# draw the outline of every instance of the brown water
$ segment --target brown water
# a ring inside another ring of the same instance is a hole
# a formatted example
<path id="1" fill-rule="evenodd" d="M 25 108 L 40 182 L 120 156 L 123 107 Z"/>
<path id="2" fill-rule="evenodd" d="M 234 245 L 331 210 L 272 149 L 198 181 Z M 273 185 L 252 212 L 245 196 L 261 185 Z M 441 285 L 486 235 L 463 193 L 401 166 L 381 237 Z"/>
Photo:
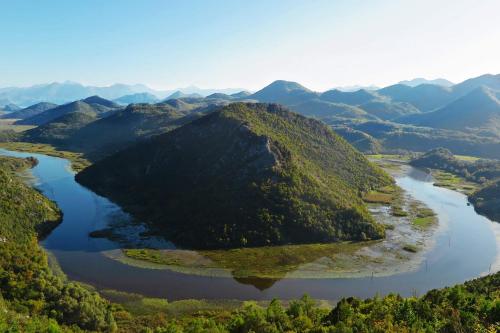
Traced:
<path id="1" fill-rule="evenodd" d="M 120 248 L 120 244 L 108 240 L 89 238 L 88 232 L 121 222 L 129 228 L 125 234 L 130 235 L 130 241 L 146 244 L 151 243 L 167 247 L 173 244 L 156 239 L 142 238 L 137 235 L 145 229 L 139 224 L 135 224 L 117 205 L 81 186 L 75 181 L 67 160 L 38 154 L 11 152 L 0 149 L 0 154 L 19 157 L 35 156 L 40 163 L 31 171 L 36 180 L 34 185 L 48 197 L 56 202 L 64 214 L 63 221 L 41 244 L 54 254 L 64 272 L 72 279 L 92 284 L 99 288 L 107 288 L 165 298 L 170 300 L 191 298 L 206 299 L 252 299 L 256 300 L 276 298 L 287 299 L 299 297 L 306 293 L 319 299 L 337 299 L 348 296 L 371 297 L 378 293 L 382 295 L 394 292 L 406 296 L 423 293 L 431 289 L 452 285 L 498 269 L 497 254 L 499 244 L 496 235 L 500 234 L 500 224 L 492 222 L 476 213 L 463 194 L 433 186 L 427 174 L 413 168 L 408 174 L 396 178 L 397 184 L 415 198 L 423 202 L 437 213 L 440 225 L 435 235 L 435 246 L 425 254 L 425 260 L 416 271 L 381 277 L 326 279 L 304 279 L 284 278 L 280 280 L 254 279 L 214 278 L 177 273 L 169 270 L 148 269 L 126 265 L 102 255 L 102 251 Z"/>

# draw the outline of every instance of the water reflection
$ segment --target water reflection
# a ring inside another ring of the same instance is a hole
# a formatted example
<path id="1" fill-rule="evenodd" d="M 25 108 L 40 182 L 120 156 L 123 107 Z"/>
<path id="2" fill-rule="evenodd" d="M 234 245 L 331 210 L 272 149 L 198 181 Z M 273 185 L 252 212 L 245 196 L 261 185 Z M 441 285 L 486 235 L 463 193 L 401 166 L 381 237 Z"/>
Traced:
<path id="1" fill-rule="evenodd" d="M 134 221 L 118 207 L 109 201 L 84 188 L 74 181 L 74 174 L 69 171 L 69 161 L 37 154 L 10 152 L 0 149 L 0 154 L 19 157 L 36 156 L 40 163 L 31 171 L 36 179 L 36 187 L 57 203 L 64 213 L 63 221 L 43 242 L 43 246 L 53 253 L 64 271 L 70 278 L 93 284 L 100 288 L 109 288 L 171 299 L 197 298 L 268 299 L 275 297 L 285 299 L 296 298 L 306 293 L 316 298 L 335 299 L 346 296 L 371 297 L 377 293 L 382 295 L 391 292 L 396 292 L 406 296 L 461 282 L 497 268 L 496 262 L 497 246 L 495 234 L 499 234 L 499 225 L 475 213 L 473 206 L 466 206 L 467 198 L 459 193 L 433 186 L 427 173 L 412 168 L 406 176 L 397 177 L 397 183 L 414 197 L 425 203 L 437 213 L 440 223 L 435 239 L 435 246 L 425 255 L 425 259 L 416 271 L 381 277 L 351 278 L 296 278 L 270 279 L 213 277 L 179 273 L 168 270 L 144 268 L 126 265 L 105 256 L 101 252 L 122 247 L 120 243 L 167 248 L 173 248 L 172 244 L 159 238 L 146 237 L 144 225 Z M 108 227 L 111 223 L 118 230 L 119 242 L 88 237 L 90 232 Z"/>

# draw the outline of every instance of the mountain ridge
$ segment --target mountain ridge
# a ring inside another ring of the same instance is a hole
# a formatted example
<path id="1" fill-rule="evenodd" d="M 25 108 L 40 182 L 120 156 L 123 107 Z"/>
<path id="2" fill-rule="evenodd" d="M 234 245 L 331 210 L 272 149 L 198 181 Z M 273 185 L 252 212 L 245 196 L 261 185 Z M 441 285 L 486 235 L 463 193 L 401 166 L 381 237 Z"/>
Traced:
<path id="1" fill-rule="evenodd" d="M 254 104 L 234 103 L 168 133 L 161 135 L 104 159 L 78 174 L 76 180 L 102 194 L 106 194 L 134 213 L 145 217 L 171 239 L 183 245 L 208 248 L 334 241 L 342 239 L 370 239 L 383 237 L 383 228 L 375 223 L 364 206 L 359 193 L 392 183 L 390 178 L 326 126 L 318 121 L 301 116 L 275 104 Z M 116 169 L 113 164 L 124 166 Z M 123 193 L 133 193 L 129 197 Z M 296 146 L 301 141 L 301 147 Z"/>
<path id="2" fill-rule="evenodd" d="M 402 121 L 416 125 L 423 126 L 455 130 L 480 129 L 490 129 L 493 131 L 499 131 L 500 127 L 500 103 L 498 96 L 500 93 L 484 86 L 481 86 L 447 105 L 435 111 L 423 114 L 411 115 L 407 117 L 401 118 Z"/>
<path id="3" fill-rule="evenodd" d="M 35 125 L 37 126 L 46 124 L 68 113 L 77 112 L 94 113 L 99 115 L 103 115 L 109 112 L 121 108 L 118 104 L 97 96 L 92 96 L 83 100 L 79 100 L 52 108 L 46 110 L 31 117 L 17 121 L 16 124 L 21 125 Z"/>

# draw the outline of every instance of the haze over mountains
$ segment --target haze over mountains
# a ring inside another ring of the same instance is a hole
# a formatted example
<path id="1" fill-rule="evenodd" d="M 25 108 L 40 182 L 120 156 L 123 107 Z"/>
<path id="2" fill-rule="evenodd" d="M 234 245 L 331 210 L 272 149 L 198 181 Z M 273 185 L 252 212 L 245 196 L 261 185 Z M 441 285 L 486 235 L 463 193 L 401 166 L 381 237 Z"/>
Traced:
<path id="1" fill-rule="evenodd" d="M 123 96 L 116 99 L 113 101 L 115 102 L 122 105 L 126 105 L 134 103 L 148 103 L 153 104 L 159 102 L 159 101 L 158 97 L 150 93 L 145 92 L 143 93 L 137 93 Z"/>
<path id="2" fill-rule="evenodd" d="M 435 111 L 422 114 L 408 116 L 400 119 L 401 122 L 409 123 L 414 125 L 456 130 L 480 129 L 500 132 L 500 100 L 499 102 L 500 91 L 493 90 L 484 86 L 480 86 L 465 95 Z"/>
<path id="3" fill-rule="evenodd" d="M 39 102 L 49 102 L 58 104 L 62 104 L 96 95 L 111 100 L 118 99 L 125 96 L 146 93 L 154 96 L 159 99 L 163 99 L 177 90 L 166 90 L 162 91 L 152 89 L 142 84 L 129 85 L 116 83 L 110 86 L 101 87 L 93 86 L 86 86 L 75 82 L 67 81 L 61 83 L 57 82 L 26 87 L 10 87 L 0 88 L 0 108 L 8 104 L 14 104 L 26 107 Z M 232 94 L 240 91 L 244 89 L 204 89 L 193 86 L 180 89 L 184 94 L 198 94 L 202 96 L 206 96 L 218 92 Z M 141 96 L 136 96 L 128 98 L 138 98 Z"/>
<path id="4" fill-rule="evenodd" d="M 399 84 L 402 84 L 407 85 L 413 87 L 423 84 L 431 84 L 443 86 L 448 87 L 449 87 L 455 84 L 454 83 L 445 79 L 440 78 L 436 79 L 432 79 L 430 80 L 423 78 L 414 78 L 416 79 L 400 81 Z"/>
<path id="5" fill-rule="evenodd" d="M 204 97 L 216 93 L 221 93 L 231 95 L 245 90 L 241 88 L 213 89 L 206 89 L 193 86 L 170 90 L 154 90 L 143 84 L 136 84 L 132 85 L 119 83 L 103 87 L 83 85 L 79 83 L 68 81 L 45 84 L 34 85 L 29 87 L 8 87 L 0 88 L 0 110 L 7 112 L 15 111 L 17 108 L 26 107 L 41 102 L 48 102 L 58 104 L 62 104 L 96 95 L 100 96 L 107 99 L 114 100 L 119 104 L 140 103 L 152 103 L 156 100 L 161 100 L 166 98 L 193 97 L 198 95 Z M 429 80 L 418 78 L 413 80 L 401 81 L 400 84 L 414 87 L 423 84 L 430 84 L 448 87 L 454 84 L 444 79 Z M 380 90 L 375 86 L 363 86 L 355 85 L 336 88 L 336 90 L 347 92 L 354 92 L 361 89 L 371 91 Z M 169 96 L 176 93 L 177 95 Z"/>
<path id="6" fill-rule="evenodd" d="M 2 116 L 2 118 L 16 119 L 20 119 L 20 120 L 32 117 L 37 115 L 47 110 L 57 107 L 59 105 L 52 103 L 45 102 L 42 102 L 35 104 L 23 109 L 18 110 Z"/>
<path id="7" fill-rule="evenodd" d="M 108 112 L 118 109 L 120 106 L 113 102 L 97 96 L 92 96 L 85 99 L 47 109 L 46 110 L 31 117 L 20 120 L 15 124 L 26 125 L 37 125 L 35 126 L 43 125 L 60 117 L 67 114 L 78 112 L 92 114 L 102 116 Z"/>
<path id="8" fill-rule="evenodd" d="M 93 96 L 63 104 L 39 103 L 1 117 L 18 119 L 17 124 L 40 126 L 23 134 L 25 140 L 57 144 L 74 149 L 80 149 L 87 153 L 94 150 L 103 153 L 114 151 L 122 144 L 127 144 L 174 129 L 179 123 L 177 118 L 196 119 L 197 115 L 213 111 L 219 107 L 236 102 L 260 102 L 281 104 L 298 113 L 321 120 L 331 126 L 359 149 L 366 152 L 401 149 L 424 151 L 432 147 L 442 146 L 456 153 L 500 158 L 500 149 L 494 148 L 500 143 L 499 120 L 499 107 L 500 75 L 487 75 L 473 78 L 449 87 L 426 83 L 413 87 L 403 84 L 398 84 L 376 90 L 360 90 L 349 92 L 334 89 L 324 92 L 315 92 L 295 82 L 279 80 L 254 93 L 243 91 L 231 94 L 213 93 L 205 97 L 198 94 L 176 91 L 162 101 L 149 93 L 138 93 L 126 95 L 112 101 L 98 96 Z M 136 105 L 127 108 L 128 103 Z"/>

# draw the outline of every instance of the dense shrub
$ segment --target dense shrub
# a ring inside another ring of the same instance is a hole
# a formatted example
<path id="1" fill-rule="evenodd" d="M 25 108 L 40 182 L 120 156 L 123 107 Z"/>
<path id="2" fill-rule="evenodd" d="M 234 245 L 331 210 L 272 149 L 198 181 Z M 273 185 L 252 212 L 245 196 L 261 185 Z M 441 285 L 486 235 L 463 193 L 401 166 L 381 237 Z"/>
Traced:
<path id="1" fill-rule="evenodd" d="M 31 158 L 25 160 L 1 157 L 0 162 L 0 294 L 8 304 L 9 311 L 24 316 L 34 316 L 39 319 L 17 321 L 16 324 L 0 316 L 0 325 L 14 326 L 18 324 L 24 328 L 17 330 L 38 332 L 44 330 L 31 329 L 29 325 L 42 325 L 49 332 L 58 332 L 56 323 L 68 325 L 76 325 L 84 329 L 105 331 L 114 329 L 114 320 L 108 303 L 97 294 L 89 291 L 77 284 L 67 282 L 50 271 L 44 251 L 39 247 L 37 237 L 46 234 L 60 222 L 60 214 L 56 206 L 35 190 L 25 185 L 13 173 L 36 164 Z M 7 310 L 7 305 L 3 305 Z"/>

